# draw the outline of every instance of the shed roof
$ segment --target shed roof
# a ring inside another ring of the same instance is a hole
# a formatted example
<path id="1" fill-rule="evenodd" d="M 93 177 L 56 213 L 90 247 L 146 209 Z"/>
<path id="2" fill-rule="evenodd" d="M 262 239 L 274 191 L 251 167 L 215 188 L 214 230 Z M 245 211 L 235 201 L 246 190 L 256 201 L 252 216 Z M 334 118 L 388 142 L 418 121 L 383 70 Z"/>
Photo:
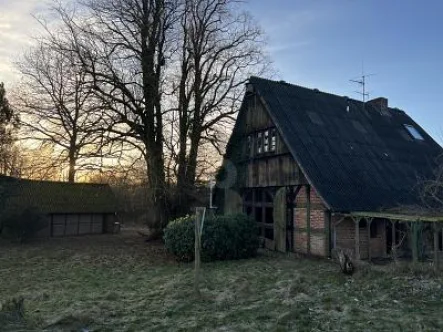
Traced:
<path id="1" fill-rule="evenodd" d="M 0 195 L 4 200 L 3 204 L 6 211 L 15 211 L 31 207 L 36 208 L 41 212 L 50 214 L 65 213 L 113 213 L 117 211 L 117 204 L 116 199 L 109 185 L 105 184 L 74 183 L 44 181 L 26 180 L 3 176 L 0 176 Z"/>
<path id="2" fill-rule="evenodd" d="M 417 185 L 419 179 L 431 177 L 437 164 L 436 158 L 442 155 L 443 149 L 428 134 L 403 111 L 391 108 L 381 110 L 370 104 L 345 97 L 286 83 L 251 77 L 250 82 L 268 109 L 269 113 L 293 156 L 298 163 L 308 179 L 331 209 L 335 211 L 378 211 L 404 205 L 418 204 Z M 412 125 L 423 139 L 415 139 L 405 125 Z"/>

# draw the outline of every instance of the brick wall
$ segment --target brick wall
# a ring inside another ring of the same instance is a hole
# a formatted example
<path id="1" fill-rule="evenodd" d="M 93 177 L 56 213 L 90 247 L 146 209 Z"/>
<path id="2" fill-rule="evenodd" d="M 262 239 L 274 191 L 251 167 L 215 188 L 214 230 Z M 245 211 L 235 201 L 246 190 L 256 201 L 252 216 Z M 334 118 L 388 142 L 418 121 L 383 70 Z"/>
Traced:
<path id="1" fill-rule="evenodd" d="M 306 189 L 304 186 L 299 192 L 296 198 L 294 213 L 294 243 L 295 251 L 297 252 L 319 256 L 327 256 L 329 251 L 328 239 L 329 237 L 325 230 L 326 223 L 325 220 L 325 208 L 320 197 L 316 193 L 315 189 L 311 187 L 310 194 L 310 213 L 309 226 L 307 220 L 307 201 Z"/>
<path id="2" fill-rule="evenodd" d="M 347 249 L 355 255 L 355 222 L 350 218 L 346 218 L 334 227 L 335 231 L 333 237 L 335 240 L 335 247 L 340 248 Z M 386 256 L 386 225 L 384 220 L 380 219 L 374 219 L 373 222 L 377 230 L 377 236 L 369 239 L 369 241 L 371 248 L 371 258 Z M 368 229 L 369 225 L 367 224 L 363 227 L 359 227 L 360 259 L 368 259 Z M 333 225 L 342 218 L 339 216 L 335 216 L 331 219 Z"/>

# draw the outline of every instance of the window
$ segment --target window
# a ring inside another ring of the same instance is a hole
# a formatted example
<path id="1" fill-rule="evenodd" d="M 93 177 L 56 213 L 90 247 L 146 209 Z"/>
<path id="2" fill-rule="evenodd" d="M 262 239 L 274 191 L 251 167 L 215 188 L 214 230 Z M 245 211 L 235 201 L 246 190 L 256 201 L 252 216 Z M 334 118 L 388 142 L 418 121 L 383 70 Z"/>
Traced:
<path id="1" fill-rule="evenodd" d="M 275 152 L 276 150 L 276 129 L 274 128 L 275 129 L 271 129 L 271 137 L 270 142 L 271 140 L 270 146 L 270 150 L 271 152 Z"/>
<path id="2" fill-rule="evenodd" d="M 275 239 L 274 238 L 274 232 L 273 228 L 265 228 L 265 238 L 271 240 Z"/>
<path id="3" fill-rule="evenodd" d="M 276 130 L 277 129 L 273 128 L 272 129 L 268 129 L 263 131 L 257 132 L 256 137 L 256 153 L 259 154 L 271 152 L 275 152 L 276 150 Z M 252 144 L 252 136 L 251 139 L 251 143 L 249 144 Z M 248 139 L 249 141 L 249 136 Z"/>
<path id="4" fill-rule="evenodd" d="M 246 214 L 246 215 L 251 216 L 252 216 L 252 208 L 251 206 L 247 206 L 245 210 Z"/>
<path id="5" fill-rule="evenodd" d="M 246 201 L 244 202 L 248 202 L 248 203 L 253 201 L 253 192 L 251 191 L 247 191 L 249 192 L 246 192 L 244 200 Z"/>
<path id="6" fill-rule="evenodd" d="M 257 135 L 257 154 L 261 154 L 263 150 L 263 148 L 262 143 L 263 145 L 262 138 L 262 134 L 260 131 Z"/>
<path id="7" fill-rule="evenodd" d="M 253 218 L 257 223 L 258 232 L 259 236 L 264 237 L 270 240 L 274 240 L 274 236 L 273 201 L 274 196 L 272 192 L 265 190 L 261 188 L 253 188 L 255 189 L 250 189 L 244 192 L 243 197 L 243 204 L 245 213 Z"/>
<path id="8" fill-rule="evenodd" d="M 255 210 L 255 218 L 256 222 L 261 223 L 262 221 L 262 207 L 256 207 Z"/>
<path id="9" fill-rule="evenodd" d="M 266 207 L 265 210 L 265 223 L 269 224 L 273 224 L 274 223 L 273 216 L 273 207 Z"/>
<path id="10" fill-rule="evenodd" d="M 414 139 L 419 140 L 424 140 L 423 136 L 422 136 L 414 126 L 407 124 L 404 125 L 404 126 L 409 133 Z"/>

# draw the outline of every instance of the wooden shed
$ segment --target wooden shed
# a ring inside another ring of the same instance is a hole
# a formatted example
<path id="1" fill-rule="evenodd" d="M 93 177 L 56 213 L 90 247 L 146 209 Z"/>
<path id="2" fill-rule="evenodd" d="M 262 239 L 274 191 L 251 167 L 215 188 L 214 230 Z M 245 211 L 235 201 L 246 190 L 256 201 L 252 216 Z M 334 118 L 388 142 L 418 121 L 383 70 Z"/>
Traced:
<path id="1" fill-rule="evenodd" d="M 28 208 L 35 209 L 43 215 L 47 226 L 39 232 L 38 237 L 52 237 L 75 236 L 90 234 L 101 234 L 113 231 L 118 207 L 115 197 L 109 185 L 103 184 L 74 183 L 26 180 L 3 176 L 0 176 L 0 187 L 1 209 L 3 217 L 15 215 Z"/>
<path id="2" fill-rule="evenodd" d="M 418 179 L 429 179 L 438 165 L 437 158 L 443 154 L 443 149 L 415 122 L 404 111 L 389 107 L 387 98 L 379 98 L 365 102 L 287 83 L 252 77 L 249 81 L 233 132 L 228 144 L 217 186 L 217 205 L 226 213 L 244 212 L 256 220 L 264 244 L 270 249 L 303 253 L 320 256 L 329 256 L 334 248 L 350 249 L 357 258 L 385 257 L 399 242 L 399 233 L 406 229 L 407 223 L 425 219 L 421 216 L 392 213 L 393 209 L 420 203 L 417 184 Z M 443 221 L 443 217 L 425 220 Z"/>

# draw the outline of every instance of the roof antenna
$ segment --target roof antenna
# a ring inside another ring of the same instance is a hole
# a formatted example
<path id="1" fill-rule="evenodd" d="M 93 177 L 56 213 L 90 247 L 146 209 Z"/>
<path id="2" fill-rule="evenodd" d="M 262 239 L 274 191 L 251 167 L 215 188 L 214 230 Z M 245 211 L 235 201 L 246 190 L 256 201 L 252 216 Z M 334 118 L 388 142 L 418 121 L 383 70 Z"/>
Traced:
<path id="1" fill-rule="evenodd" d="M 361 87 L 361 91 L 354 91 L 357 93 L 361 95 L 362 96 L 362 100 L 363 104 L 365 102 L 367 97 L 369 97 L 370 94 L 366 91 L 366 81 L 367 77 L 373 76 L 376 74 L 365 74 L 364 69 L 364 64 L 362 61 L 362 73 L 360 77 L 353 79 L 352 79 L 349 81 L 357 84 Z"/>

